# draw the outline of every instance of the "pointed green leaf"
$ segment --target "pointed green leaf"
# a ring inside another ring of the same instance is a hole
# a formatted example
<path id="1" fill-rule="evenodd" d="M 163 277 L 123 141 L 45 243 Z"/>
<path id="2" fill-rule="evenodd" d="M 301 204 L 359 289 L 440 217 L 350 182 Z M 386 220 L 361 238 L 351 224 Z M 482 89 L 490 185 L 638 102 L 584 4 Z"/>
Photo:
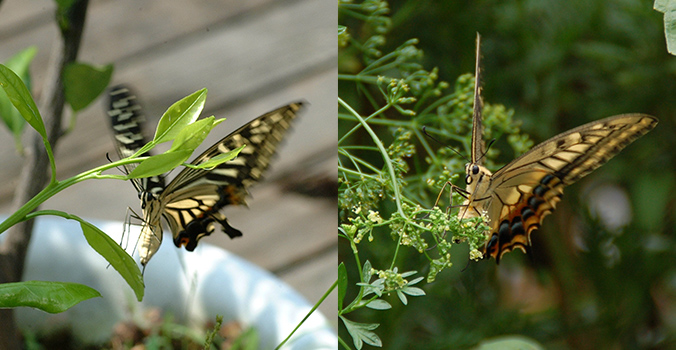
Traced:
<path id="1" fill-rule="evenodd" d="M 173 140 L 177 136 L 181 129 L 187 125 L 191 124 L 197 120 L 204 106 L 207 94 L 207 89 L 202 89 L 182 99 L 170 106 L 159 121 L 153 141 L 157 144 Z"/>
<path id="2" fill-rule="evenodd" d="M 407 298 L 405 294 L 400 290 L 397 290 L 396 293 L 400 300 L 403 304 L 403 305 L 407 305 Z"/>
<path id="3" fill-rule="evenodd" d="M 369 260 L 366 260 L 362 268 L 362 275 L 363 281 L 367 282 L 370 281 L 371 278 L 373 273 L 371 264 Z"/>
<path id="4" fill-rule="evenodd" d="M 132 257 L 116 242 L 95 226 L 79 217 L 62 211 L 54 210 L 40 210 L 26 215 L 25 220 L 32 219 L 38 216 L 45 215 L 59 216 L 69 220 L 74 220 L 79 222 L 84 235 L 88 243 L 92 248 L 106 259 L 110 264 L 127 282 L 134 291 L 139 301 L 143 299 L 144 289 L 141 271 Z"/>
<path id="5" fill-rule="evenodd" d="M 153 156 L 141 162 L 128 176 L 129 179 L 136 178 L 141 178 L 164 174 L 180 165 L 188 159 L 193 152 L 189 150 L 177 150 L 179 151 L 169 152 Z"/>
<path id="6" fill-rule="evenodd" d="M 6 61 L 5 66 L 13 71 L 26 82 L 26 79 L 29 73 L 29 67 L 38 50 L 36 46 L 31 46 L 16 54 Z"/>
<path id="7" fill-rule="evenodd" d="M 58 313 L 63 312 L 82 301 L 92 298 L 101 296 L 99 292 L 85 285 L 67 282 L 31 281 L 8 283 L 0 284 L 0 308 L 25 307 L 33 307 L 51 313 Z"/>
<path id="8" fill-rule="evenodd" d="M 338 310 L 342 310 L 344 298 L 346 293 L 348 281 L 346 268 L 343 262 L 341 262 L 338 267 Z"/>
<path id="9" fill-rule="evenodd" d="M 408 286 L 402 289 L 402 292 L 408 295 L 413 296 L 423 296 L 427 294 L 421 288 Z"/>
<path id="10" fill-rule="evenodd" d="M 113 71 L 113 66 L 109 65 L 97 67 L 82 63 L 75 62 L 68 65 L 64 68 L 63 75 L 64 92 L 66 100 L 71 107 L 76 112 L 85 108 L 99 96 L 106 88 L 110 82 Z"/>
<path id="11" fill-rule="evenodd" d="M 184 150 L 189 150 L 194 151 L 204 140 L 215 126 L 224 120 L 224 119 L 215 120 L 215 116 L 210 116 L 210 117 L 199 120 L 184 127 L 175 138 L 169 151 Z"/>
<path id="12" fill-rule="evenodd" d="M 386 301 L 381 299 L 375 299 L 367 304 L 366 307 L 376 310 L 385 310 L 390 309 L 392 308 L 390 304 Z"/>
<path id="13" fill-rule="evenodd" d="M 0 89 L 0 117 L 14 136 L 17 150 L 22 150 L 21 141 L 21 136 L 25 123 L 24 119 L 16 108 L 12 104 L 4 89 Z M 29 67 L 37 51 L 36 47 L 32 46 L 16 54 L 5 63 L 6 67 L 15 72 L 22 80 L 26 86 L 30 89 L 30 78 Z"/>
<path id="14" fill-rule="evenodd" d="M 4 90 L 11 102 L 21 115 L 45 140 L 47 139 L 46 130 L 43 121 L 36 105 L 27 87 L 22 81 L 14 72 L 4 65 L 0 65 L 0 85 Z"/>
<path id="15" fill-rule="evenodd" d="M 142 301 L 144 294 L 144 287 L 142 274 L 138 266 L 132 257 L 116 242 L 106 234 L 95 226 L 90 223 L 85 221 L 78 217 L 71 215 L 72 218 L 79 221 L 85 237 L 90 246 L 106 259 L 110 264 L 125 280 L 135 293 L 138 301 Z"/>
<path id="16" fill-rule="evenodd" d="M 196 165 L 189 164 L 185 164 L 185 166 L 195 169 L 199 169 L 210 170 L 221 164 L 231 160 L 235 158 L 241 151 L 247 145 L 243 145 L 238 148 L 218 155 L 206 161 Z"/>

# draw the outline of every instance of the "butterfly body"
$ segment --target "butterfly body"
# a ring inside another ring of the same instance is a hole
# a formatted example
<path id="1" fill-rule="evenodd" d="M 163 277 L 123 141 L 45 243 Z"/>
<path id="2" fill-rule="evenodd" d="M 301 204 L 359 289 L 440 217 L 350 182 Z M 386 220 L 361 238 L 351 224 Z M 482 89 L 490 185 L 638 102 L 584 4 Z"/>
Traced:
<path id="1" fill-rule="evenodd" d="M 274 154 L 279 143 L 302 107 L 303 102 L 296 102 L 269 112 L 251 121 L 220 140 L 191 162 L 192 165 L 199 165 L 217 156 L 245 146 L 235 159 L 218 165 L 212 169 L 203 169 L 185 168 L 164 187 L 164 177 L 136 179 L 133 184 L 139 192 L 143 214 L 139 252 L 141 263 L 144 267 L 158 250 L 162 240 L 162 219 L 166 222 L 173 236 L 174 244 L 178 247 L 184 247 L 189 251 L 194 251 L 200 239 L 213 233 L 219 225 L 230 238 L 242 236 L 241 232 L 230 225 L 225 216 L 220 211 L 228 205 L 246 205 L 246 198 L 250 186 L 260 181 Z M 113 126 L 116 133 L 116 144 L 121 158 L 134 154 L 144 144 L 139 128 L 133 126 L 141 119 L 136 116 L 128 117 L 129 113 L 136 114 L 138 110 L 128 89 L 120 87 L 111 90 L 111 116 L 121 115 L 128 116 L 124 118 L 113 118 Z M 126 171 L 131 172 L 134 167 L 128 167 Z"/>
<path id="2" fill-rule="evenodd" d="M 659 120 L 646 114 L 629 114 L 610 117 L 580 126 L 545 141 L 492 174 L 481 162 L 484 152 L 482 137 L 481 113 L 479 36 L 477 36 L 477 59 L 471 161 L 466 167 L 466 185 L 467 199 L 458 215 L 462 219 L 480 216 L 487 218 L 490 229 L 482 252 L 484 257 L 494 257 L 498 263 L 504 254 L 517 248 L 528 254 L 531 243 L 530 234 L 541 225 L 545 216 L 551 213 L 562 198 L 564 187 L 577 181 L 605 163 L 632 142 L 655 127 Z"/>

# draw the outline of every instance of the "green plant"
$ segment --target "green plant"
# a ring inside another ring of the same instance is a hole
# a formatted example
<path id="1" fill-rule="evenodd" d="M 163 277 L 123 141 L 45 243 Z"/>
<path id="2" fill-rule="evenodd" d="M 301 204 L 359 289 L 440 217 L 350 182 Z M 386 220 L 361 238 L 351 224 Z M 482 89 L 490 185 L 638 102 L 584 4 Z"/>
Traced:
<path id="1" fill-rule="evenodd" d="M 452 148 L 461 145 L 463 154 L 469 154 L 474 80 L 471 74 L 462 75 L 457 80 L 451 93 L 445 92 L 451 85 L 438 79 L 438 69 L 427 70 L 422 66 L 423 53 L 416 47 L 417 39 L 409 39 L 390 52 L 382 53 L 390 23 L 387 3 L 383 1 L 367 1 L 356 3 L 344 1 L 339 3 L 340 14 L 339 29 L 340 56 L 339 73 L 339 216 L 340 220 L 339 235 L 342 244 L 339 269 L 339 316 L 355 347 L 360 350 L 364 343 L 375 346 L 384 345 L 375 331 L 379 324 L 358 322 L 348 319 L 347 315 L 365 307 L 383 311 L 392 307 L 384 295 L 395 292 L 403 305 L 408 304 L 407 296 L 422 296 L 426 293 L 415 285 L 424 279 L 416 271 L 426 271 L 426 283 L 432 283 L 443 270 L 452 267 L 452 247 L 459 242 L 468 242 L 471 259 L 481 258 L 478 248 L 485 240 L 482 217 L 459 222 L 450 205 L 462 203 L 462 198 L 454 191 L 450 201 L 441 191 L 447 182 L 456 182 L 464 170 L 465 160 L 445 148 L 432 143 L 422 130 L 425 125 L 428 134 L 444 143 L 453 142 Z M 506 137 L 513 151 L 518 154 L 532 147 L 532 142 L 519 132 L 518 124 L 512 120 L 513 113 L 502 106 L 486 103 L 484 109 L 484 123 L 487 137 Z M 487 166 L 495 167 L 494 159 L 501 153 L 493 147 L 487 155 Z M 421 257 L 416 265 L 410 261 L 416 253 Z M 350 348 L 342 335 L 340 341 L 344 348 Z M 387 236 L 391 236 L 391 244 L 382 243 Z M 360 37 L 354 38 L 351 33 L 360 33 Z"/>
<path id="2" fill-rule="evenodd" d="M 78 221 L 89 244 L 110 263 L 127 282 L 134 291 L 139 302 L 143 297 L 143 284 L 141 272 L 134 260 L 115 242 L 97 227 L 74 215 L 60 211 L 50 210 L 34 211 L 40 204 L 59 192 L 82 181 L 94 179 L 108 179 L 127 180 L 152 176 L 166 172 L 184 163 L 201 143 L 212 128 L 224 119 L 215 120 L 213 116 L 197 121 L 206 100 L 206 89 L 199 90 L 174 104 L 164 114 L 159 122 L 154 138 L 136 154 L 124 159 L 106 164 L 61 181 L 56 179 L 56 165 L 42 118 L 30 93 L 19 77 L 7 67 L 0 65 L 0 84 L 10 100 L 19 113 L 42 137 L 51 165 L 52 175 L 49 184 L 37 195 L 0 224 L 0 234 L 18 222 L 31 219 L 41 215 L 52 215 Z M 0 307 L 30 306 L 49 312 L 60 312 L 83 300 L 99 295 L 85 286 L 71 283 L 26 281 L 0 285 Z M 127 175 L 102 174 L 104 171 L 131 163 L 140 163 L 133 172 Z M 157 145 L 169 141 L 175 141 L 167 152 L 149 157 L 138 156 Z M 228 153 L 228 157 L 220 157 L 218 161 L 201 164 L 198 168 L 208 168 L 229 160 L 235 157 L 241 148 Z"/>
<path id="3" fill-rule="evenodd" d="M 632 1 L 563 2 L 553 1 L 525 2 L 521 1 L 429 2 L 394 0 L 388 2 L 393 10 L 390 30 L 376 31 L 376 23 L 381 23 L 364 10 L 355 18 L 342 9 L 340 67 L 339 96 L 364 117 L 378 110 L 369 99 L 381 97 L 372 84 L 356 83 L 352 77 L 378 58 L 386 56 L 412 37 L 421 39 L 415 46 L 426 53 L 419 62 L 439 67 L 440 79 L 450 81 L 473 67 L 475 34 L 480 31 L 483 39 L 484 95 L 488 101 L 499 101 L 517 109 L 517 118 L 540 141 L 592 120 L 622 113 L 639 112 L 657 116 L 661 120 L 657 128 L 592 175 L 567 188 L 555 213 L 533 235 L 533 256 L 510 252 L 497 267 L 489 261 L 465 267 L 463 244 L 451 247 L 453 267 L 438 275 L 436 282 L 421 286 L 428 296 L 410 299 L 406 308 L 394 303 L 387 312 L 362 309 L 349 315 L 350 321 L 381 324 L 375 331 L 389 349 L 425 348 L 430 349 L 473 348 L 488 344 L 489 340 L 530 337 L 548 349 L 673 347 L 676 331 L 671 318 L 676 301 L 673 281 L 676 252 L 674 241 L 674 158 L 673 154 L 674 102 L 665 96 L 674 95 L 673 57 L 665 53 L 662 14 L 652 10 L 650 4 Z M 601 187 L 609 187 L 624 195 L 631 212 L 631 222 L 618 229 L 609 229 L 599 219 L 599 205 L 610 210 L 614 205 L 605 199 L 594 208 L 590 204 Z M 374 241 L 357 244 L 362 262 L 368 260 L 374 267 L 387 266 L 395 249 L 381 227 L 373 229 Z M 502 132 L 494 126 L 484 130 L 486 139 L 497 138 L 491 149 L 501 151 L 488 168 L 494 171 L 520 153 L 505 146 L 511 137 L 498 137 Z M 348 242 L 341 238 L 339 252 L 346 271 L 346 301 L 358 294 L 354 282 L 360 280 Z M 398 271 L 417 270 L 426 273 L 428 260 L 411 249 L 398 249 Z M 444 137 L 431 124 L 426 122 L 429 134 L 466 155 L 467 132 L 461 130 Z M 430 154 L 415 140 L 416 154 L 406 161 L 410 168 L 405 180 L 420 172 L 418 167 Z M 462 160 L 448 151 L 449 174 L 463 176 Z M 423 208 L 431 208 L 437 191 L 423 192 L 425 183 L 413 195 L 430 201 Z M 388 198 L 389 204 L 382 200 L 376 210 L 385 221 L 394 201 Z M 386 147 L 392 141 L 391 131 L 372 126 Z M 369 140 L 361 131 L 348 139 L 349 145 L 366 144 Z M 393 64 L 383 75 L 398 78 Z M 383 52 L 375 59 L 364 58 L 366 52 Z M 377 8 L 375 1 L 350 6 Z M 391 119 L 399 115 L 392 109 L 384 113 Z M 369 164 L 381 166 L 380 159 L 369 159 Z M 349 334 L 341 327 L 341 339 L 349 339 Z M 448 195 L 443 195 L 441 208 L 448 204 Z M 460 126 L 469 127 L 469 121 L 458 122 Z M 672 18 L 665 12 L 665 24 Z"/>

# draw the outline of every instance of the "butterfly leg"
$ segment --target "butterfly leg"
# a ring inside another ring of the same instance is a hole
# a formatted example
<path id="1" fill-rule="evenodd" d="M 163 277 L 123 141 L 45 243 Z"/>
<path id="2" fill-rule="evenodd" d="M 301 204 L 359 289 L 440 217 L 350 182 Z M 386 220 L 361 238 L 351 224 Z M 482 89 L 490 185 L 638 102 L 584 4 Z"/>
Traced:
<path id="1" fill-rule="evenodd" d="M 126 250 L 129 243 L 129 236 L 131 229 L 132 222 L 131 224 L 132 219 L 139 220 L 143 220 L 131 207 L 127 207 L 125 216 L 125 220 L 123 224 L 123 230 L 122 235 L 120 239 L 120 243 L 119 243 L 122 248 Z M 138 239 L 134 247 L 134 252 L 138 245 Z M 124 240 L 126 236 L 126 241 Z"/>
<path id="2" fill-rule="evenodd" d="M 444 185 L 440 191 L 438 196 L 435 202 L 434 207 L 438 206 L 442 195 L 445 190 L 446 186 L 450 186 L 449 197 L 449 204 L 446 210 L 446 214 L 448 215 L 453 207 L 454 208 L 463 206 L 464 205 L 454 206 L 452 199 L 453 190 L 456 190 L 458 194 L 460 194 L 463 198 L 467 199 L 469 194 L 467 191 L 453 184 L 448 180 Z"/>

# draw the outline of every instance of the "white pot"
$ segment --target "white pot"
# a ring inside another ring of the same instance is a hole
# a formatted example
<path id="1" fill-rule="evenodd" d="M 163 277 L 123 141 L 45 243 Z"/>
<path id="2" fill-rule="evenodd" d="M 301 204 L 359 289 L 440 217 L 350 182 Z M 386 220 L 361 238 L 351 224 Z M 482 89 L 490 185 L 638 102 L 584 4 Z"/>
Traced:
<path id="1" fill-rule="evenodd" d="M 61 327 L 69 327 L 77 338 L 87 343 L 97 343 L 109 339 L 114 325 L 121 321 L 139 317 L 149 308 L 159 308 L 184 324 L 200 327 L 209 322 L 215 322 L 216 315 L 224 315 L 224 323 L 235 319 L 245 327 L 251 326 L 258 330 L 260 349 L 272 349 L 287 336 L 311 308 L 310 304 L 294 290 L 270 273 L 222 249 L 202 242 L 193 253 L 174 247 L 170 236 L 166 235 L 162 246 L 146 267 L 144 278 L 146 288 L 143 302 L 137 302 L 131 289 L 109 264 L 88 245 L 77 222 L 53 217 L 40 217 L 36 223 L 28 254 L 24 280 L 64 281 L 81 283 L 98 290 L 103 297 L 87 300 L 60 314 L 50 314 L 30 308 L 17 308 L 16 315 L 20 328 L 36 331 L 45 331 Z M 290 340 L 283 349 L 337 349 L 337 338 L 328 321 L 316 310 Z M 119 243 L 123 225 L 119 222 L 91 221 Z M 128 249 L 132 251 L 135 240 L 131 238 Z M 129 237 L 137 237 L 136 231 Z"/>

